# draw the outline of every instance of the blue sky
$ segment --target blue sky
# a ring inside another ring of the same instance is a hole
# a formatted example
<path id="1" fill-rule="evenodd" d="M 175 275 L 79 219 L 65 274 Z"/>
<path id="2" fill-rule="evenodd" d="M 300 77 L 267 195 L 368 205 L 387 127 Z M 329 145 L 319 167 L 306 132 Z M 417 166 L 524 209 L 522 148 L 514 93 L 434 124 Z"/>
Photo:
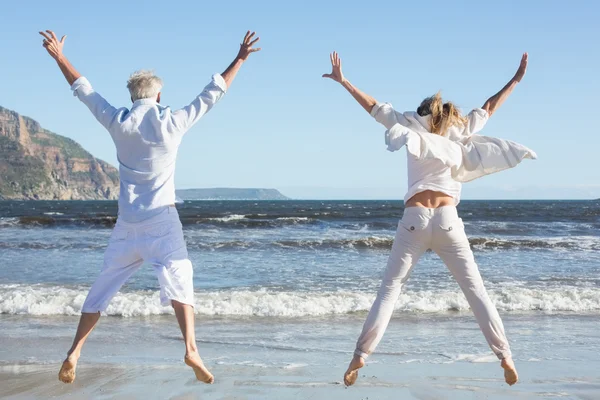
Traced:
<path id="1" fill-rule="evenodd" d="M 295 198 L 402 198 L 406 189 L 405 152 L 387 153 L 383 140 L 383 129 L 337 84 L 320 76 L 330 70 L 328 54 L 333 50 L 340 52 L 346 78 L 380 101 L 391 102 L 397 110 L 414 110 L 423 98 L 441 89 L 444 97 L 457 103 L 466 112 L 481 105 L 511 78 L 524 51 L 530 52 L 528 74 L 482 133 L 518 141 L 537 151 L 539 160 L 525 161 L 516 168 L 464 185 L 463 198 L 600 198 L 600 168 L 595 164 L 600 146 L 598 115 L 600 86 L 599 5 L 591 1 L 561 1 L 445 2 L 235 2 L 126 2 L 108 1 L 18 2 L 0 14 L 3 59 L 0 63 L 0 105 L 38 120 L 47 129 L 75 139 L 96 156 L 117 165 L 112 139 L 72 95 L 61 73 L 42 47 L 38 30 L 53 29 L 59 35 L 68 34 L 64 54 L 114 106 L 130 105 L 125 83 L 130 72 L 142 68 L 153 68 L 165 81 L 161 103 L 177 108 L 191 101 L 216 72 L 222 72 L 235 56 L 246 29 L 258 31 L 263 51 L 253 55 L 240 72 L 225 98 L 187 134 L 180 150 L 176 180 L 178 188 L 207 187 L 274 187 Z"/>

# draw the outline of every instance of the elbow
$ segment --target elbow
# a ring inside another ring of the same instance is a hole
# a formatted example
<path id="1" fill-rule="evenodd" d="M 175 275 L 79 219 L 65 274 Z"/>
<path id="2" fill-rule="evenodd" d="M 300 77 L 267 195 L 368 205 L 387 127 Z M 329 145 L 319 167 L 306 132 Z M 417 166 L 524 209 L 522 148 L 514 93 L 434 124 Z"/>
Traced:
<path id="1" fill-rule="evenodd" d="M 492 117 L 491 116 L 494 112 L 495 111 L 493 106 L 492 106 L 491 102 L 488 101 L 483 105 L 482 109 L 486 111 L 488 115 L 488 117 Z"/>
<path id="2" fill-rule="evenodd" d="M 370 101 L 372 102 L 368 102 L 365 108 L 368 113 L 371 114 L 373 113 L 373 110 L 377 103 L 374 101 Z"/>

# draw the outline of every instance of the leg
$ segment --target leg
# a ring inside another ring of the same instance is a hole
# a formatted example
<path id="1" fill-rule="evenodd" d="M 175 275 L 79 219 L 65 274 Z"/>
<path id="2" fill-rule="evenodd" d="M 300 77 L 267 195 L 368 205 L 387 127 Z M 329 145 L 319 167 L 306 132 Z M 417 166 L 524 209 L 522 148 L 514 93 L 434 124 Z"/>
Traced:
<path id="1" fill-rule="evenodd" d="M 200 381 L 210 384 L 214 383 L 214 377 L 204 365 L 198 353 L 196 345 L 194 323 L 194 310 L 192 306 L 173 300 L 172 303 L 184 340 L 186 348 L 186 352 L 184 362 L 193 369 L 197 379 Z"/>
<path id="2" fill-rule="evenodd" d="M 81 350 L 85 341 L 97 323 L 100 317 L 100 312 L 95 313 L 82 313 L 75 337 L 71 349 L 67 352 L 67 357 L 63 363 L 59 375 L 59 380 L 65 383 L 72 383 L 75 379 L 75 374 L 77 362 L 80 356 Z"/>
<path id="3" fill-rule="evenodd" d="M 382 338 L 393 313 L 394 306 L 399 296 L 402 287 L 408 278 L 410 271 L 427 248 L 427 236 L 426 227 L 413 224 L 403 219 L 399 225 L 382 283 L 364 324 L 362 332 L 358 339 L 354 356 L 344 376 L 344 383 L 348 386 L 354 384 L 358 376 L 358 370 L 364 366 L 364 361 L 375 349 Z"/>
<path id="4" fill-rule="evenodd" d="M 127 241 L 127 232 L 115 228 L 104 257 L 104 266 L 99 276 L 92 286 L 82 308 L 82 313 L 73 343 L 59 373 L 59 380 L 65 383 L 71 383 L 75 380 L 77 363 L 80 356 L 83 345 L 100 318 L 100 312 L 106 309 L 110 301 L 127 280 L 142 264 L 142 259 L 135 259 L 136 255 L 129 253 Z"/>
<path id="5" fill-rule="evenodd" d="M 505 371 L 506 382 L 511 385 L 517 382 L 518 377 L 514 364 L 502 321 L 497 310 L 489 297 L 480 274 L 460 219 L 456 218 L 452 221 L 441 220 L 441 223 L 434 227 L 433 249 L 442 259 L 460 286 L 491 349 L 502 362 L 501 364 Z"/>
<path id="6" fill-rule="evenodd" d="M 164 306 L 171 305 L 174 309 L 184 340 L 186 348 L 184 363 L 192 368 L 198 380 L 210 384 L 214 382 L 214 377 L 204 365 L 198 353 L 195 339 L 194 316 L 193 268 L 188 256 L 183 235 L 181 223 L 172 215 L 162 223 L 148 228 L 145 233 L 145 237 L 147 252 L 159 281 L 161 288 L 160 299 Z"/>

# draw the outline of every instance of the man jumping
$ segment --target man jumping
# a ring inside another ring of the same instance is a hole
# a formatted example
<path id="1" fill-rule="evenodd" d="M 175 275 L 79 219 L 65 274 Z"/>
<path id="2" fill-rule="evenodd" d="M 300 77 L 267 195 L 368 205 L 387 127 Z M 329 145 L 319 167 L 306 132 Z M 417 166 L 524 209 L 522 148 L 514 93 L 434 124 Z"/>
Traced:
<path id="1" fill-rule="evenodd" d="M 220 100 L 230 86 L 240 67 L 250 54 L 261 49 L 252 47 L 260 38 L 253 39 L 256 33 L 247 31 L 236 58 L 222 74 L 215 74 L 212 80 L 190 104 L 179 110 L 173 110 L 160 104 L 162 80 L 150 71 L 138 71 L 132 74 L 127 83 L 133 104 L 131 109 L 114 107 L 92 88 L 88 80 L 79 73 L 62 53 L 66 35 L 59 40 L 53 31 L 39 32 L 44 37 L 43 46 L 57 63 L 74 93 L 90 110 L 95 117 L 109 132 L 115 144 L 119 163 L 120 187 L 117 222 L 104 255 L 104 264 L 99 276 L 91 288 L 82 308 L 82 313 L 74 340 L 59 373 L 59 380 L 71 384 L 75 379 L 76 366 L 84 343 L 113 297 L 127 280 L 146 261 L 152 264 L 160 284 L 160 298 L 163 306 L 172 306 L 185 341 L 186 351 L 184 362 L 193 369 L 197 379 L 206 383 L 213 383 L 214 377 L 204 365 L 197 350 L 195 339 L 193 273 L 175 203 L 174 175 L 177 152 L 184 134 Z"/>

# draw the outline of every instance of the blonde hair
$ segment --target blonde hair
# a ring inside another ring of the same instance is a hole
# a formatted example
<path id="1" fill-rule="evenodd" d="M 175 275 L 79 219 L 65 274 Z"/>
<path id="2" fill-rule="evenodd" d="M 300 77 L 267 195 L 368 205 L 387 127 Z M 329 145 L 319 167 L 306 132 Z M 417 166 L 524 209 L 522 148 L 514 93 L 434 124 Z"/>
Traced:
<path id="1" fill-rule="evenodd" d="M 163 84 L 162 80 L 151 71 L 147 70 L 137 70 L 129 78 L 127 84 L 132 100 L 135 101 L 139 99 L 152 98 L 156 98 L 159 92 L 161 91 Z"/>
<path id="2" fill-rule="evenodd" d="M 417 113 L 421 116 L 425 116 L 430 115 L 430 132 L 439 135 L 444 136 L 449 127 L 465 125 L 467 123 L 467 119 L 463 116 L 458 108 L 453 103 L 449 102 L 443 103 L 440 91 L 434 95 L 423 100 L 417 110 Z"/>

